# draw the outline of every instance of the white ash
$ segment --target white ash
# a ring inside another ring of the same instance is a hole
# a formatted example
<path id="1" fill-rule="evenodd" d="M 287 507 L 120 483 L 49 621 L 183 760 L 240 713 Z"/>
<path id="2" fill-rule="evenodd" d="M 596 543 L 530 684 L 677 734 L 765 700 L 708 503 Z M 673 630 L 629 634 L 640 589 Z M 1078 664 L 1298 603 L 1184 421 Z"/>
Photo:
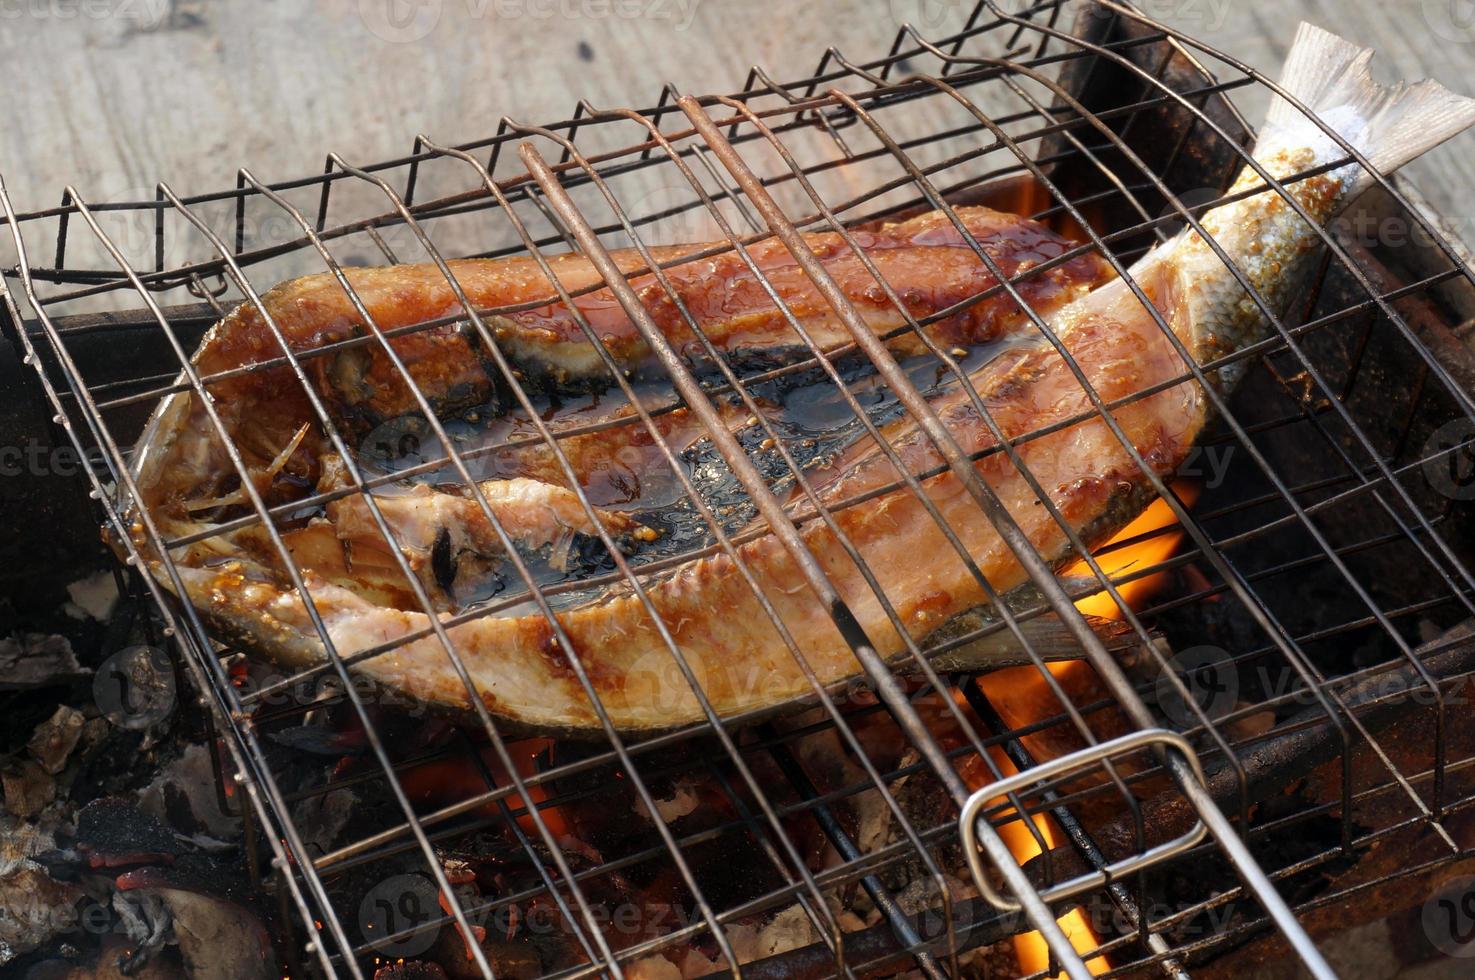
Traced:
<path id="1" fill-rule="evenodd" d="M 654 800 L 657 814 L 662 822 L 668 824 L 695 811 L 700 805 L 700 797 L 692 780 L 679 780 L 674 784 L 672 794 L 668 797 Z M 655 821 L 642 799 L 637 796 L 634 806 L 635 812 L 647 820 Z"/>
<path id="2" fill-rule="evenodd" d="M 0 690 L 27 690 L 89 675 L 90 671 L 80 665 L 68 639 L 62 635 L 27 633 L 0 638 Z"/>
<path id="3" fill-rule="evenodd" d="M 40 948 L 71 928 L 75 921 L 75 907 L 84 894 L 76 885 L 54 881 L 38 864 L 27 861 L 0 875 L 0 907 L 5 911 L 0 917 L 0 966 L 21 955 Z"/>
<path id="4" fill-rule="evenodd" d="M 303 799 L 293 809 L 293 823 L 298 829 L 307 850 L 314 853 L 326 853 L 334 849 L 342 832 L 354 814 L 359 804 L 359 798 L 352 790 L 340 788 L 320 794 L 314 794 Z"/>
<path id="5" fill-rule="evenodd" d="M 112 904 L 127 937 L 134 947 L 129 959 L 130 966 L 140 966 L 150 960 L 171 938 L 172 917 L 167 904 L 161 897 L 149 890 L 114 891 Z"/>
<path id="6" fill-rule="evenodd" d="M 38 725 L 27 745 L 27 750 L 46 772 L 52 775 L 59 774 L 65 767 L 68 760 L 82 738 L 86 722 L 82 712 L 67 705 L 59 705 L 53 715 L 46 721 Z"/>
<path id="7" fill-rule="evenodd" d="M 630 964 L 625 974 L 628 980 L 684 980 L 685 975 L 681 968 L 662 955 L 657 954 L 645 957 Z"/>
<path id="8" fill-rule="evenodd" d="M 5 875 L 20 867 L 35 866 L 31 859 L 40 854 L 53 850 L 56 846 L 54 834 L 61 821 L 60 807 L 54 807 L 38 820 L 22 820 L 10 815 L 0 815 L 0 875 Z"/>
<path id="9" fill-rule="evenodd" d="M 270 941 L 260 922 L 249 912 L 235 903 L 190 890 L 166 888 L 158 890 L 157 895 L 168 908 L 172 924 L 172 940 L 178 947 L 186 975 L 192 980 L 266 980 L 281 974 L 275 970 L 275 960 Z"/>
<path id="10" fill-rule="evenodd" d="M 111 571 L 102 571 L 70 583 L 66 588 L 71 601 L 63 607 L 64 611 L 76 618 L 90 618 L 105 623 L 111 616 L 119 598 L 116 580 Z"/>
<path id="11" fill-rule="evenodd" d="M 794 903 L 762 922 L 738 922 L 725 926 L 725 935 L 740 965 L 784 953 L 813 944 L 820 939 L 808 914 L 799 904 Z M 689 980 L 732 968 L 726 956 L 719 954 L 714 961 L 696 949 L 688 947 L 678 964 L 660 956 L 647 957 L 633 965 L 627 976 L 641 980 Z"/>
<path id="12" fill-rule="evenodd" d="M 195 844 L 209 850 L 220 850 L 235 847 L 229 841 L 240 833 L 240 819 L 222 808 L 215 773 L 210 754 L 212 749 L 201 743 L 192 743 L 176 758 L 163 766 L 153 781 L 139 793 L 138 808 L 167 826 L 175 826 L 181 822 L 178 807 L 186 806 L 198 830 L 185 836 Z"/>

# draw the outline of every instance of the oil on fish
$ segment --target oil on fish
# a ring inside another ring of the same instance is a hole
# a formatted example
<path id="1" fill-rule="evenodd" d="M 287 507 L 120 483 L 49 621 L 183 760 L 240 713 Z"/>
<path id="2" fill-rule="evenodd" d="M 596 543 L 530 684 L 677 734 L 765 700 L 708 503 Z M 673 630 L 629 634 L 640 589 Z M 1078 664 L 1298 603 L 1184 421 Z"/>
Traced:
<path id="1" fill-rule="evenodd" d="M 617 586 L 557 609 L 573 650 L 563 649 L 546 617 L 519 606 L 476 616 L 472 584 L 505 577 L 486 515 L 495 515 L 519 544 L 568 569 L 597 518 L 634 554 L 664 533 L 630 509 L 585 511 L 572 490 L 607 473 L 615 451 L 635 445 L 634 469 L 658 465 L 642 426 L 578 434 L 574 480 L 535 447 L 475 488 L 387 484 L 373 492 L 394 541 L 385 541 L 321 429 L 298 377 L 281 367 L 233 374 L 210 385 L 215 409 L 240 454 L 238 470 L 196 396 L 184 391 L 161 404 L 136 453 L 137 502 L 166 537 L 193 539 L 168 553 L 184 597 L 234 641 L 291 667 L 308 667 L 362 650 L 384 650 L 354 666 L 377 682 L 428 703 L 464 710 L 475 696 L 494 714 L 528 728 L 563 733 L 598 731 L 599 719 L 569 660 L 578 658 L 608 719 L 621 731 L 657 731 L 701 720 L 705 714 L 638 596 Z M 1017 445 L 1024 465 L 1088 547 L 1104 541 L 1152 499 L 1149 478 L 1099 415 L 1073 369 L 1003 292 L 969 305 L 996 283 L 944 216 L 934 213 L 866 232 L 858 242 L 915 318 L 960 309 L 929 329 L 944 347 L 1013 341 L 970 368 L 965 383 L 930 392 L 932 406 L 1040 553 L 1059 567 L 1075 557 L 1066 534 L 992 437 L 973 395 L 1007 439 L 1060 424 L 1060 429 Z M 1045 322 L 1099 398 L 1152 473 L 1170 480 L 1210 418 L 1206 392 L 1186 375 L 1183 353 L 1203 366 L 1268 337 L 1267 317 L 1206 238 L 1190 227 L 1134 262 L 1121 280 L 1090 254 L 1052 265 L 1072 244 L 1020 217 L 960 208 L 962 219 Z M 922 640 L 986 603 L 982 588 L 875 442 L 857 438 L 812 461 L 810 483 L 834 513 L 912 638 Z M 808 695 L 811 686 L 733 559 L 710 550 L 645 577 L 647 596 L 719 715 L 759 714 Z M 1390 172 L 1475 123 L 1475 104 L 1429 81 L 1385 88 L 1369 77 L 1370 51 L 1303 24 L 1284 68 L 1282 87 L 1382 172 Z M 1286 199 L 1247 166 L 1230 191 L 1247 195 L 1204 214 L 1202 228 L 1279 317 L 1305 283 L 1321 240 L 1314 225 L 1325 225 L 1373 182 L 1359 163 L 1291 181 Z M 351 271 L 348 278 L 383 331 L 439 320 L 428 330 L 397 332 L 392 343 L 413 378 L 445 417 L 506 410 L 480 336 L 459 323 L 453 294 L 434 265 Z M 409 388 L 365 332 L 337 279 L 320 275 L 278 286 L 263 303 L 295 352 L 333 344 L 336 354 L 303 359 L 304 371 L 341 432 L 354 437 L 412 409 Z M 490 322 L 495 341 L 534 383 L 598 387 L 604 366 L 530 259 L 451 263 L 473 304 L 520 309 Z M 657 249 L 682 299 L 720 355 L 791 350 L 798 340 L 754 275 L 729 252 L 680 263 L 695 247 Z M 820 682 L 831 685 L 860 675 L 861 668 L 779 538 L 753 526 L 738 551 Z M 1029 588 L 1019 563 L 912 419 L 887 419 L 882 434 L 924 491 L 998 594 Z M 899 655 L 904 641 L 841 542 L 795 498 L 801 535 L 878 650 Z M 1253 156 L 1277 180 L 1336 163 L 1346 154 L 1313 118 L 1277 98 Z M 582 256 L 556 258 L 553 268 L 622 371 L 648 372 L 651 354 Z M 819 234 L 809 242 L 870 325 L 908 354 L 919 343 L 840 236 Z M 200 374 L 215 374 L 282 355 L 259 310 L 245 304 L 214 328 L 193 360 Z M 849 340 L 780 244 L 753 245 L 756 261 L 822 348 Z M 231 524 L 252 511 L 241 473 L 268 507 L 341 490 L 321 513 L 291 516 L 279 526 L 327 636 L 320 634 L 263 527 Z M 674 345 L 699 365 L 707 350 L 633 252 L 616 256 Z M 468 692 L 429 626 L 430 616 L 458 616 L 448 633 L 475 686 Z M 703 438 L 680 408 L 659 414 L 659 429 L 684 450 Z M 153 575 L 173 589 L 170 573 L 137 520 L 133 537 Z M 1209 383 L 1227 394 L 1243 371 L 1242 361 L 1208 372 Z M 752 424 L 734 407 L 732 426 Z"/>

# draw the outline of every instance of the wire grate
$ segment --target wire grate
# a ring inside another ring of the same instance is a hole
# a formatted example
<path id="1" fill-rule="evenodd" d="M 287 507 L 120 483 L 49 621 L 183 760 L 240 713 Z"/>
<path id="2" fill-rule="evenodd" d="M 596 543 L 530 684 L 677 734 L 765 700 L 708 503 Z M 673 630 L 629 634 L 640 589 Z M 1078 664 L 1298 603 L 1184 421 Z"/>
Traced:
<path id="1" fill-rule="evenodd" d="M 207 391 L 273 367 L 291 372 L 350 471 L 349 486 L 272 505 L 255 488 L 219 414 L 209 414 L 251 505 L 220 525 L 170 538 L 141 513 L 150 547 L 163 556 L 233 530 L 262 529 L 302 595 L 309 593 L 281 533 L 303 509 L 360 498 L 385 541 L 395 537 L 372 492 L 414 476 L 470 486 L 495 453 L 545 447 L 596 525 L 610 564 L 578 582 L 540 581 L 478 490 L 471 495 L 500 538 L 522 588 L 443 617 L 398 555 L 427 628 L 300 670 L 266 673 L 165 592 L 183 592 L 173 561 L 146 582 L 218 719 L 282 891 L 308 935 L 305 970 L 359 977 L 425 938 L 483 935 L 460 955 L 482 976 L 623 974 L 657 953 L 737 965 L 749 976 L 854 975 L 909 968 L 928 976 L 963 975 L 980 948 L 1037 929 L 1050 951 L 1035 975 L 1187 971 L 1272 932 L 1325 974 L 1305 925 L 1350 897 L 1387 891 L 1468 857 L 1475 735 L 1456 717 L 1473 654 L 1462 621 L 1474 614 L 1464 494 L 1439 492 L 1438 467 L 1456 467 L 1475 435 L 1466 364 L 1449 353 L 1450 326 L 1470 314 L 1470 266 L 1397 186 L 1380 177 L 1375 205 L 1421 227 L 1429 242 L 1416 257 L 1337 233 L 1313 290 L 1267 341 L 1187 371 L 1154 391 L 1249 364 L 1245 388 L 1228 402 L 1206 385 L 1222 422 L 1201 445 L 1197 477 L 1156 486 L 1168 520 L 1086 556 L 1078 577 L 1057 578 L 973 466 L 1000 452 L 1026 475 L 1019 447 L 1098 414 L 1141 464 L 1112 414 L 1154 390 L 1109 402 L 1090 392 L 1094 410 L 970 455 L 940 439 L 941 464 L 882 487 L 827 505 L 756 399 L 763 385 L 819 374 L 884 453 L 891 449 L 836 364 L 861 357 L 921 424 L 941 423 L 885 342 L 914 332 L 942 371 L 964 379 L 957 357 L 921 329 L 1001 295 L 1031 312 L 1022 284 L 1093 252 L 1121 271 L 1148 248 L 1218 204 L 1253 139 L 1229 97 L 1271 83 L 1227 56 L 1114 3 L 1039 2 L 1014 13 L 985 0 L 954 33 L 934 38 L 904 27 L 884 58 L 858 64 L 831 49 L 811 76 L 784 84 L 755 68 L 740 94 L 697 98 L 668 89 L 646 110 L 579 107 L 569 120 L 540 127 L 503 119 L 493 137 L 452 147 L 421 135 L 407 157 L 363 167 L 330 154 L 321 175 L 272 184 L 241 170 L 233 190 L 182 198 L 161 183 L 153 201 L 93 203 L 69 187 L 59 206 L 22 212 L 0 191 L 17 263 L 5 279 L 8 310 L 70 436 L 101 461 L 90 477 L 108 519 L 125 528 L 137 493 L 128 448 L 159 398 Z M 436 643 L 475 696 L 450 629 L 532 604 L 566 650 L 577 649 L 554 614 L 564 596 L 593 587 L 626 587 L 646 608 L 705 722 L 637 739 L 616 730 L 578 656 L 569 665 L 599 716 L 597 742 L 521 738 L 473 697 L 474 723 L 460 730 L 410 704 L 383 706 L 348 670 L 419 639 Z M 953 471 L 1033 576 L 1038 595 L 959 635 L 914 642 L 842 525 L 846 510 L 897 489 L 916 495 L 964 561 L 972 561 L 920 482 Z M 720 718 L 646 592 L 661 574 L 692 558 L 720 553 L 738 566 L 812 687 L 804 715 Z M 1000 284 L 927 317 L 915 318 L 855 243 L 867 223 L 936 208 L 968 239 L 956 206 L 996 203 L 1066 231 L 1082 245 L 1011 278 L 969 238 Z M 582 315 L 577 323 L 633 412 L 587 424 L 549 424 L 547 401 L 494 342 L 494 320 L 607 287 L 659 359 L 674 394 L 650 404 Z M 870 677 L 863 689 L 821 684 L 710 505 L 657 422 L 674 410 L 694 413 L 733 478 L 784 544 Z M 642 564 L 626 559 L 579 482 L 565 449 L 573 438 L 643 427 L 711 542 Z M 363 348 L 392 359 L 439 454 L 377 475 L 364 470 L 307 376 L 316 362 Z M 467 446 L 450 432 L 388 341 L 468 320 L 524 424 L 491 444 Z M 782 365 L 734 366 L 706 339 L 669 280 L 679 264 L 727 254 L 746 264 L 808 348 Z M 902 664 L 884 662 L 804 544 L 799 527 L 717 413 L 722 398 L 751 414 L 813 512 L 846 547 L 908 648 Z M 323 269 L 337 277 L 368 331 L 305 350 L 289 346 L 260 298 L 264 283 Z M 432 261 L 460 300 L 455 314 L 381 331 L 344 271 L 353 265 Z M 855 338 L 839 350 L 821 350 L 751 258 L 753 247 L 781 240 Z M 853 247 L 906 322 L 878 338 L 804 247 L 802 231 L 829 230 Z M 517 308 L 475 309 L 444 259 L 450 257 L 530 256 L 557 293 Z M 187 360 L 206 329 L 239 302 L 258 309 L 278 346 L 249 367 L 201 375 Z M 700 376 L 664 336 L 629 279 L 644 271 L 689 323 L 713 370 Z M 377 888 L 411 873 L 429 884 L 427 915 L 364 932 Z M 949 654 L 992 636 L 1012 636 L 1023 653 L 1010 683 L 950 667 Z M 1006 901 L 975 894 L 958 845 L 958 813 L 968 804 L 985 815 L 976 829 Z M 1051 670 L 1027 627 L 1052 612 L 1068 627 L 1082 671 Z M 1147 855 L 1158 868 L 1113 879 L 1051 910 L 1041 898 L 1057 884 Z M 551 273 L 552 255 L 581 252 L 601 277 L 573 290 Z M 317 833 L 333 798 L 362 806 L 347 840 Z M 1075 612 L 1093 594 L 1118 610 L 1119 627 L 1103 636 Z M 1363 858 L 1387 841 L 1416 842 L 1422 860 L 1391 868 Z M 1055 917 L 1080 902 L 1093 928 L 1074 946 Z M 299 748 L 324 728 L 335 733 L 336 766 Z M 1168 550 L 1118 567 L 1112 558 L 1156 541 Z M 1316 783 L 1287 807 L 1266 802 L 1300 780 Z M 644 268 L 622 272 L 609 250 L 629 246 Z M 666 258 L 655 242 L 715 242 Z M 686 797 L 694 808 L 675 820 L 648 818 Z M 1235 688 L 1204 696 L 1195 669 Z M 611 911 L 634 906 L 630 927 L 612 926 Z"/>

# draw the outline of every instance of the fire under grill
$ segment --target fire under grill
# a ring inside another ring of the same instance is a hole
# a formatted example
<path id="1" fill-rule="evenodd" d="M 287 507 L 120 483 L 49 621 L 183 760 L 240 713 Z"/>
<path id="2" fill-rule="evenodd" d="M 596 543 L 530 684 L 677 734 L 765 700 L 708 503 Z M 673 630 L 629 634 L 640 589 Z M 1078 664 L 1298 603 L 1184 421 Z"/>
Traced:
<path id="1" fill-rule="evenodd" d="M 869 674 L 868 683 L 815 691 L 796 711 L 696 725 L 647 737 L 533 738 L 487 716 L 448 717 L 360 682 L 344 661 L 294 674 L 246 657 L 156 583 L 129 569 L 127 593 L 187 674 L 221 748 L 224 802 L 247 822 L 243 862 L 290 976 L 742 976 L 1237 975 L 1249 969 L 1330 971 L 1309 937 L 1434 907 L 1475 858 L 1475 726 L 1468 721 L 1475 583 L 1470 570 L 1475 358 L 1465 345 L 1475 283 L 1464 253 L 1396 182 L 1384 181 L 1328 233 L 1321 273 L 1271 340 L 1204 369 L 1248 360 L 1251 372 L 1164 498 L 1087 562 L 1036 580 L 1037 594 L 1002 615 L 961 622 L 888 666 L 835 601 L 833 615 Z M 610 248 L 717 240 L 727 252 L 807 229 L 858 235 L 877 220 L 974 203 L 1029 215 L 1125 265 L 1224 198 L 1253 138 L 1236 105 L 1265 101 L 1269 83 L 1236 60 L 1119 5 L 1060 2 L 1012 10 L 985 1 L 948 28 L 900 30 L 885 57 L 859 63 L 830 49 L 811 76 L 783 83 L 758 68 L 732 97 L 685 97 L 671 88 L 641 111 L 580 105 L 568 120 L 538 127 L 503 119 L 493 137 L 453 146 L 421 135 L 406 157 L 366 166 L 331 155 L 321 175 L 274 183 L 242 170 L 230 191 L 103 204 L 70 187 L 58 206 L 25 212 L 0 189 L 15 264 L 4 278 L 12 335 L 38 372 L 58 429 L 85 458 L 99 521 L 123 522 L 131 447 L 161 396 L 222 381 L 179 374 L 206 328 L 285 277 L 349 266 L 576 251 L 608 266 Z M 391 466 L 354 489 L 482 471 L 499 450 L 601 430 L 576 421 L 589 404 L 508 373 L 521 422 L 476 438 L 475 420 L 400 419 L 377 435 Z M 731 396 L 797 390 L 822 412 L 857 411 L 821 373 L 832 364 L 858 400 L 888 388 L 909 412 L 927 412 L 913 370 L 887 370 L 860 350 L 756 364 L 737 358 L 694 372 L 660 337 L 679 399 L 621 421 Z M 462 616 L 544 608 L 591 584 L 647 583 L 691 551 L 643 564 L 609 553 L 577 584 L 529 570 Z M 988 637 L 1014 638 L 1018 666 L 968 673 L 959 652 Z M 294 519 L 285 506 L 241 519 L 274 529 Z M 303 363 L 376 340 L 367 336 L 296 355 Z M 714 449 L 741 483 L 743 446 Z M 641 398 L 636 383 L 619 377 L 604 398 Z M 677 465 L 673 494 L 696 486 L 696 468 Z M 712 523 L 708 552 L 726 547 L 725 529 Z"/>

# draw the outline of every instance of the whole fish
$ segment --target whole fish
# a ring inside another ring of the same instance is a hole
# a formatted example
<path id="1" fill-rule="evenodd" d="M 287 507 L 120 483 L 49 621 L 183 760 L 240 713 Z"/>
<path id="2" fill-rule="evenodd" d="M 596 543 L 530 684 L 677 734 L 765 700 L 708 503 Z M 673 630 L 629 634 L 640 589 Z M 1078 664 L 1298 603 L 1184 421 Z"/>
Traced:
<path id="1" fill-rule="evenodd" d="M 1061 277 L 1041 314 L 1086 381 L 1107 405 L 1162 387 L 1113 411 L 1115 421 L 1152 473 L 1168 479 L 1186 458 L 1209 417 L 1205 392 L 1191 380 L 1173 338 L 1201 365 L 1258 342 L 1269 332 L 1264 313 L 1202 235 L 1190 227 L 1133 263 L 1128 274 L 1152 308 L 1123 279 L 1100 283 L 1086 295 L 1067 296 L 1079 278 Z M 618 589 L 556 614 L 574 649 L 562 649 L 547 619 L 522 612 L 471 618 L 450 628 L 450 636 L 488 710 L 527 727 L 567 733 L 597 730 L 596 712 L 569 664 L 577 656 L 610 720 L 623 731 L 650 731 L 698 721 L 704 713 L 637 595 Z M 1024 465 L 1088 547 L 1103 541 L 1145 506 L 1152 494 L 1147 475 L 1100 417 L 1075 373 L 1050 343 L 1018 344 L 973 370 L 966 381 L 1007 439 L 1082 417 L 1086 419 L 1017 445 Z M 874 445 L 860 440 L 811 474 L 827 505 L 863 498 L 835 514 L 912 637 L 923 640 L 984 606 L 986 596 L 921 503 L 899 480 L 895 464 Z M 809 694 L 809 684 L 733 561 L 721 553 L 686 562 L 645 582 L 649 599 L 719 715 L 765 711 Z M 1475 123 L 1475 104 L 1432 83 L 1381 87 L 1367 73 L 1371 51 L 1304 24 L 1288 57 L 1281 86 L 1382 171 L 1388 173 Z M 1278 316 L 1305 284 L 1324 226 L 1373 181 L 1359 165 L 1349 164 L 1286 185 L 1312 224 L 1247 166 L 1230 191 L 1250 195 L 1204 214 L 1201 225 Z M 264 549 L 257 529 L 204 538 L 171 553 L 189 600 L 238 641 L 290 665 L 316 665 L 328 654 L 301 601 Z M 353 587 L 354 568 L 320 570 L 303 561 L 303 577 L 338 654 L 392 646 L 355 667 L 374 680 L 427 702 L 465 709 L 471 699 L 434 636 L 391 645 L 429 625 L 427 613 L 381 601 L 371 589 Z M 197 506 L 231 499 L 233 477 L 187 395 L 161 410 L 139 451 L 143 506 L 176 535 L 202 525 Z M 308 415 L 290 377 L 265 392 L 258 377 L 242 375 L 215 392 L 227 424 L 274 434 L 249 448 L 267 499 L 286 499 L 317 481 L 321 443 L 282 455 Z M 779 539 L 762 532 L 738 551 L 820 681 L 836 684 L 860 674 L 860 666 Z M 1009 597 L 1029 585 L 1016 560 L 953 473 L 924 478 L 921 486 L 996 591 Z M 803 538 L 877 649 L 899 655 L 903 640 L 840 542 L 798 499 L 792 504 Z M 1312 118 L 1277 98 L 1253 154 L 1260 167 L 1279 180 L 1344 159 L 1345 153 Z M 1058 566 L 1074 559 L 1066 534 L 1005 454 L 993 451 L 975 465 L 1039 552 Z M 354 329 L 340 288 L 321 278 L 312 285 L 289 285 L 271 299 L 289 335 L 309 346 Z M 363 355 L 358 363 L 330 365 L 314 378 L 345 418 L 385 416 L 403 408 L 382 366 Z M 244 307 L 217 328 L 195 359 L 203 371 L 279 354 Z M 590 352 L 555 327 L 548 336 L 501 326 L 498 338 L 547 370 L 590 373 Z M 967 390 L 955 388 L 936 396 L 933 406 L 965 453 L 981 453 L 997 446 Z M 444 392 L 474 376 L 474 350 L 451 362 L 429 349 L 433 335 L 405 335 L 409 355 L 425 354 L 417 381 Z M 919 475 L 943 463 L 916 423 L 904 419 L 883 430 L 903 466 Z M 597 311 L 633 367 L 648 354 L 608 306 Z M 357 274 L 367 290 L 389 290 L 382 328 L 396 326 L 395 270 Z M 876 329 L 889 322 L 860 277 L 841 281 Z M 1209 372 L 1209 383 L 1227 393 L 1244 369 L 1240 363 Z M 989 330 L 1021 329 L 1016 310 L 996 310 Z M 496 276 L 490 266 L 452 267 L 460 279 Z M 918 276 L 921 260 L 901 247 L 893 258 Z M 238 499 L 208 513 L 216 521 L 239 511 Z M 679 341 L 685 328 L 668 317 L 658 321 Z M 415 289 L 439 289 L 431 273 L 421 273 Z M 844 255 L 839 246 L 818 250 L 828 263 Z M 557 274 L 584 261 L 570 256 Z"/>

